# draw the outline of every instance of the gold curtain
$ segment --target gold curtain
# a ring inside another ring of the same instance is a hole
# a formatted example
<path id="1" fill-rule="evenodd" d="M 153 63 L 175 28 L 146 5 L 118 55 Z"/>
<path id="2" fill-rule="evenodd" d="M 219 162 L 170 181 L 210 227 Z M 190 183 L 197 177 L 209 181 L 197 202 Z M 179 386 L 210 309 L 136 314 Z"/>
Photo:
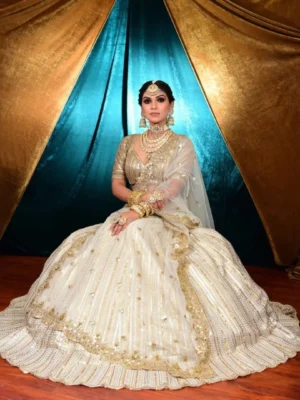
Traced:
<path id="1" fill-rule="evenodd" d="M 165 0 L 166 5 L 200 83 L 205 93 L 226 143 L 241 173 L 258 210 L 273 250 L 276 264 L 287 265 L 295 261 L 300 245 L 300 139 L 299 135 L 300 117 L 299 109 L 300 93 L 299 77 L 300 65 L 300 1 L 273 0 L 267 2 L 258 0 L 217 0 L 213 1 L 201 0 Z"/>
<path id="2" fill-rule="evenodd" d="M 4 231 L 32 175 L 71 91 L 98 36 L 114 4 L 114 0 L 24 0 L 20 1 L 0 1 L 0 126 L 0 237 Z"/>

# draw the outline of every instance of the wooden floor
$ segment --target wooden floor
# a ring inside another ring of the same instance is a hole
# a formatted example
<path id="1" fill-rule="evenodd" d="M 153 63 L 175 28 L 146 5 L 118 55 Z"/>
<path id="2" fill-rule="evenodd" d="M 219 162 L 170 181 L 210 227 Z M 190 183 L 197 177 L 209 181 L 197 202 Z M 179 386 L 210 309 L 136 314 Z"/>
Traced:
<path id="1" fill-rule="evenodd" d="M 102 388 L 90 388 L 82 386 L 68 386 L 48 380 L 40 379 L 29 374 L 24 374 L 16 367 L 12 367 L 4 360 L 0 358 L 0 400 L 18 400 L 31 399 L 48 400 L 52 399 L 59 400 L 72 400 L 76 399 L 95 400 L 127 400 L 131 399 L 148 400 L 154 399 L 167 400 L 199 399 L 204 400 L 228 400 L 232 399 L 239 400 L 271 400 L 300 399 L 300 352 L 296 357 L 274 368 L 226 382 L 222 382 L 203 386 L 199 388 L 186 388 L 175 391 L 164 390 L 160 391 L 147 390 L 147 391 L 114 390 Z M 0 255 L 0 310 L 4 309 L 9 303 L 12 298 L 25 294 L 35 279 L 39 276 L 45 259 L 40 257 L 25 257 Z M 275 269 L 258 267 L 246 267 L 255 282 L 265 289 L 271 300 L 293 305 L 300 316 L 300 281 L 292 280 L 288 278 L 284 268 Z"/>

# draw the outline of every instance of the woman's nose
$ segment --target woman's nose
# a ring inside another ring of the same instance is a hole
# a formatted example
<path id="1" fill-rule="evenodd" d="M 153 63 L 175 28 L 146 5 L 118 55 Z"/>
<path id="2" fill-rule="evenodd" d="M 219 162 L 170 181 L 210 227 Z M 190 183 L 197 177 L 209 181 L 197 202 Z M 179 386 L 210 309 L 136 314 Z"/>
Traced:
<path id="1" fill-rule="evenodd" d="M 157 107 L 157 103 L 156 100 L 153 100 L 151 104 L 151 108 L 154 109 Z"/>

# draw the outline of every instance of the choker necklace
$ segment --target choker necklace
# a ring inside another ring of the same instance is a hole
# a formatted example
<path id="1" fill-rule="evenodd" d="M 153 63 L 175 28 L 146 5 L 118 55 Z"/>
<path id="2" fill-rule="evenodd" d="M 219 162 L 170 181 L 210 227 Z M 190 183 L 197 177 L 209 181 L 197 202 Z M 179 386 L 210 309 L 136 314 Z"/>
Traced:
<path id="1" fill-rule="evenodd" d="M 168 125 L 163 125 L 163 126 L 156 124 L 151 124 L 150 122 L 150 125 L 148 129 L 148 130 L 152 131 L 156 133 L 162 133 L 170 129 Z"/>

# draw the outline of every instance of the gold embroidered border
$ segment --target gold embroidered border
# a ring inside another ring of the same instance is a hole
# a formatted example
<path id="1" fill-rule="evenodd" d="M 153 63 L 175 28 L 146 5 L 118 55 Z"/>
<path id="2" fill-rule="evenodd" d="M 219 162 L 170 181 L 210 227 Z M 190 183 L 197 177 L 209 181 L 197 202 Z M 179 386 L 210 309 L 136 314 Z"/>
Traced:
<path id="1" fill-rule="evenodd" d="M 196 340 L 197 346 L 196 351 L 200 358 L 200 362 L 197 369 L 198 373 L 197 377 L 204 378 L 202 371 L 207 376 L 212 377 L 214 374 L 209 364 L 210 352 L 209 332 L 208 325 L 205 313 L 193 286 L 191 283 L 187 272 L 188 262 L 187 258 L 185 254 L 189 246 L 187 237 L 183 232 L 174 234 L 173 238 L 177 238 L 177 243 L 173 243 L 172 245 L 174 249 L 172 255 L 173 258 L 178 261 L 178 268 L 177 272 L 181 287 L 187 302 L 187 310 L 192 317 L 193 323 L 193 327 L 196 333 Z"/>
<path id="2" fill-rule="evenodd" d="M 167 213 L 163 211 L 160 211 L 158 215 L 162 215 L 164 217 L 168 219 L 172 222 L 178 223 L 178 222 L 182 224 L 189 229 L 192 229 L 197 227 L 201 224 L 197 221 L 194 221 L 186 215 L 181 216 Z"/>
<path id="3" fill-rule="evenodd" d="M 145 370 L 166 371 L 175 377 L 188 378 L 197 378 L 195 377 L 207 378 L 211 377 L 211 372 L 206 365 L 199 365 L 189 371 L 182 370 L 177 362 L 172 364 L 170 362 L 162 360 L 160 356 L 156 355 L 151 359 L 147 356 L 143 356 L 136 350 L 131 354 L 126 353 L 102 343 L 100 334 L 96 334 L 95 338 L 81 328 L 82 323 L 75 324 L 71 321 L 66 321 L 66 313 L 59 314 L 55 312 L 55 309 L 47 310 L 44 307 L 44 302 L 31 305 L 30 310 L 30 314 L 36 318 L 40 318 L 45 325 L 51 326 L 53 329 L 62 331 L 68 339 L 80 344 L 89 352 L 100 355 L 103 360 L 113 363 L 120 364 L 129 369 Z"/>

